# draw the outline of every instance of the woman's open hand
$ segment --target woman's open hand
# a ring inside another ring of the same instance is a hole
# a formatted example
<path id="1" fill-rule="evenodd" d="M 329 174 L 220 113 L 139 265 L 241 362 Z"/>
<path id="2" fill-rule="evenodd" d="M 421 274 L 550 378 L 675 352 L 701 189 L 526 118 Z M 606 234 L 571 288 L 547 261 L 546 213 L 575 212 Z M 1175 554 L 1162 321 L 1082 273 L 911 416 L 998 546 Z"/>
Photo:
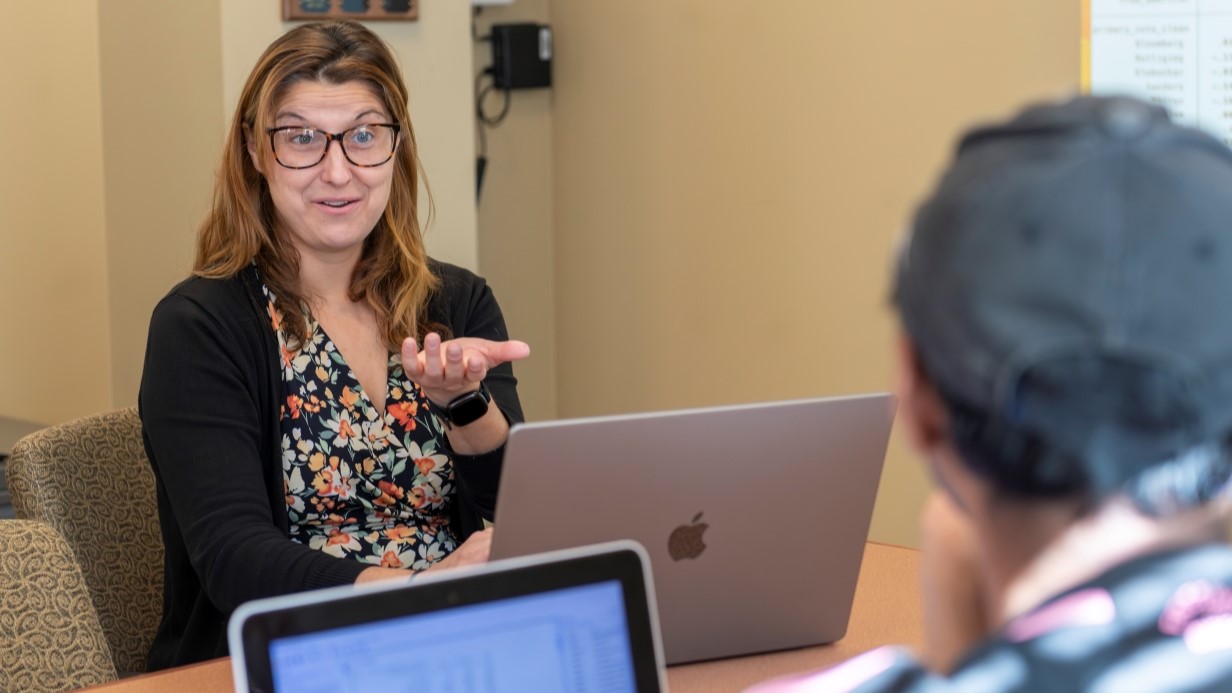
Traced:
<path id="1" fill-rule="evenodd" d="M 408 378 L 416 383 L 433 402 L 440 406 L 445 406 L 460 395 L 477 390 L 490 369 L 500 364 L 526 358 L 531 351 L 525 342 L 513 340 L 501 342 L 477 338 L 462 337 L 442 342 L 441 337 L 433 331 L 424 337 L 423 350 L 419 349 L 415 339 L 407 338 L 403 343 L 401 353 L 404 372 Z"/>

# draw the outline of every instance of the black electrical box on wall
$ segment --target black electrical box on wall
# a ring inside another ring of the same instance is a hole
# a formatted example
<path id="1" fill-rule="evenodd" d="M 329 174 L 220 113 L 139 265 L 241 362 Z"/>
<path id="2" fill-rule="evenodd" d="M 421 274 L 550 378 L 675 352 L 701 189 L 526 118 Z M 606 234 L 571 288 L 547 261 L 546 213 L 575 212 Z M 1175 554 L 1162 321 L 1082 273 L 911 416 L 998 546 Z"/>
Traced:
<path id="1" fill-rule="evenodd" d="M 495 88 L 505 90 L 551 87 L 552 78 L 552 32 L 550 26 L 531 23 L 497 24 L 491 26 L 491 43 L 493 51 L 493 64 L 492 68 Z"/>

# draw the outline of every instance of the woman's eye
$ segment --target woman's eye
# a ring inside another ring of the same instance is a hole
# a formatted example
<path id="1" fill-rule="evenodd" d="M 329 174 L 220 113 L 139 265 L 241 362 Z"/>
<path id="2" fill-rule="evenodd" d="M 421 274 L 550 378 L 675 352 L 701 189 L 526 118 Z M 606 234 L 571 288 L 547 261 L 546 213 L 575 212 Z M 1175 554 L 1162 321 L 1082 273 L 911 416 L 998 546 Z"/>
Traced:
<path id="1" fill-rule="evenodd" d="M 307 130 L 296 133 L 290 133 L 290 143 L 299 146 L 304 146 L 312 144 L 315 138 L 314 136 L 314 132 L 310 130 Z"/>
<path id="2" fill-rule="evenodd" d="M 353 134 L 350 140 L 356 144 L 362 145 L 371 143 L 375 136 L 370 130 L 356 130 Z"/>

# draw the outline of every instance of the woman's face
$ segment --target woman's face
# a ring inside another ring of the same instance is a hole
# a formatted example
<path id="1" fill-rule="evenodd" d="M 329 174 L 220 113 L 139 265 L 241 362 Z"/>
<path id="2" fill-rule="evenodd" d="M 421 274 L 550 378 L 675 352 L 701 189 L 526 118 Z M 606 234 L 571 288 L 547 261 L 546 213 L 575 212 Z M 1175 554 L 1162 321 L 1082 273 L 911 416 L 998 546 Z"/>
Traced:
<path id="1" fill-rule="evenodd" d="M 286 168 L 270 155 L 265 170 L 257 163 L 267 182 L 275 209 L 301 256 L 326 260 L 344 259 L 353 254 L 358 259 L 364 240 L 380 219 L 388 202 L 395 165 L 392 159 L 379 166 L 360 167 L 347 160 L 339 141 L 330 141 L 324 159 L 314 166 L 298 169 Z M 295 131 L 279 134 L 275 149 L 287 163 L 294 163 L 289 150 L 294 145 L 307 140 L 302 129 L 310 128 L 320 133 L 343 133 L 359 126 L 391 122 L 390 114 L 370 87 L 360 82 L 330 84 L 314 81 L 301 81 L 292 85 L 275 111 L 274 128 L 293 126 Z M 249 141 L 249 151 L 256 163 L 254 143 L 270 146 L 270 138 L 263 127 Z M 372 135 L 360 134 L 360 139 L 348 138 L 347 144 L 354 159 L 360 143 Z"/>

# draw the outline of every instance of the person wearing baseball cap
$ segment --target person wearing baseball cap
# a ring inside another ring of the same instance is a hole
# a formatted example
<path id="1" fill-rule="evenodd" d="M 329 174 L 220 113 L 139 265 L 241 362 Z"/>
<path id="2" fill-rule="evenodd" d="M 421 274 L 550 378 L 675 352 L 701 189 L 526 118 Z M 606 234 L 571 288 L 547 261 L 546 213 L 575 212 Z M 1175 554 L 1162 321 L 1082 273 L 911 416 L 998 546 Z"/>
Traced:
<path id="1" fill-rule="evenodd" d="M 892 299 L 902 321 L 899 395 L 901 418 L 938 486 L 924 513 L 925 665 L 897 647 L 875 650 L 827 672 L 766 682 L 753 691 L 1086 691 L 1107 693 L 1232 690 L 1232 549 L 1225 543 L 1232 483 L 1232 152 L 1208 134 L 1172 123 L 1164 109 L 1126 97 L 1083 97 L 1027 109 L 1005 124 L 975 129 L 961 139 L 955 160 L 917 214 L 897 265 Z"/>

